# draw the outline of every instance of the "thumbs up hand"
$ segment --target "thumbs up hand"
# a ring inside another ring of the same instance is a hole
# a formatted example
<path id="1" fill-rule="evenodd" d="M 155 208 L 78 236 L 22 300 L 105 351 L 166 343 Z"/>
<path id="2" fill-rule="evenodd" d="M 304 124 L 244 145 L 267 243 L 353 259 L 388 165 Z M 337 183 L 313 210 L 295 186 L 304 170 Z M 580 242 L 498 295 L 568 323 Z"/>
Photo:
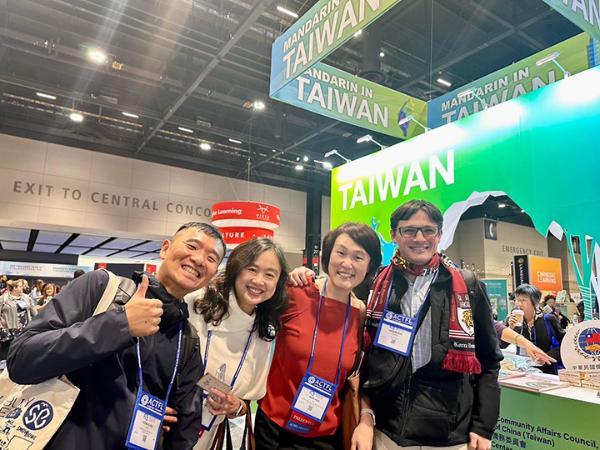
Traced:
<path id="1" fill-rule="evenodd" d="M 163 314 L 162 301 L 155 299 L 149 299 L 145 298 L 149 282 L 147 276 L 143 275 L 137 290 L 124 307 L 131 335 L 134 337 L 150 336 L 158 332 L 162 314 Z"/>

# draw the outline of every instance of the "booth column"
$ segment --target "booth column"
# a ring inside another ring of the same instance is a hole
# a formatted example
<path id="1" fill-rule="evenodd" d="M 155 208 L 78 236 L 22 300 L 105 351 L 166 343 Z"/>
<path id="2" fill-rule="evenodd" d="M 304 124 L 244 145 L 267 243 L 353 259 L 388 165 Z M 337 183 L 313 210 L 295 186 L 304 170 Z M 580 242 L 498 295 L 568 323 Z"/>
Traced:
<path id="1" fill-rule="evenodd" d="M 316 186 L 307 191 L 306 204 L 305 248 L 304 255 L 305 256 L 304 265 L 317 273 L 319 272 L 319 260 L 321 240 L 321 202 L 322 190 L 321 186 Z"/>

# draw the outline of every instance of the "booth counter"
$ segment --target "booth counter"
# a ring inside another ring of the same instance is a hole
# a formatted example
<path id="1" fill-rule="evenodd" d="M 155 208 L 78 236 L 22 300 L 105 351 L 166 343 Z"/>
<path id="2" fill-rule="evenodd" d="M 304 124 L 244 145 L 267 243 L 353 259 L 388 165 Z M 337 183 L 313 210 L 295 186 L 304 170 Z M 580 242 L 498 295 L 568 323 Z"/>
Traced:
<path id="1" fill-rule="evenodd" d="M 538 393 L 502 386 L 500 414 L 496 431 L 494 435 L 492 448 L 498 450 L 545 450 L 550 448 L 560 450 L 598 450 L 600 443 L 600 399 L 594 390 L 575 387 L 567 387 Z"/>

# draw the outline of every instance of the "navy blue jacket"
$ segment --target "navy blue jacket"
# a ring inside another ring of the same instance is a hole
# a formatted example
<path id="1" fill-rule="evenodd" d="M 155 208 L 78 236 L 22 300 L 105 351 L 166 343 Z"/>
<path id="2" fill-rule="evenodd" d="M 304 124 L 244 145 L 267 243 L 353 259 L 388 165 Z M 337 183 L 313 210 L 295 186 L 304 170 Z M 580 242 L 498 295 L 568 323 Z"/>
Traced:
<path id="1" fill-rule="evenodd" d="M 91 450 L 110 450 L 124 448 L 139 383 L 135 340 L 130 333 L 126 316 L 123 308 L 115 308 L 96 316 L 92 316 L 108 282 L 108 275 L 103 271 L 93 271 L 72 281 L 50 302 L 11 345 L 7 363 L 11 378 L 19 384 L 34 384 L 65 373 L 69 380 L 81 389 L 75 405 L 47 448 L 49 450 L 72 450 L 84 448 Z M 151 277 L 147 297 L 162 299 L 164 311 L 159 332 L 154 335 L 140 339 L 144 387 L 150 393 L 164 400 L 175 362 L 179 321 L 185 320 L 184 339 L 196 339 L 187 358 L 182 358 L 168 404 L 178 410 L 178 424 L 165 434 L 162 445 L 164 449 L 192 449 L 197 440 L 201 421 L 200 392 L 196 385 L 203 371 L 197 338 L 187 322 L 187 307 L 185 303 L 169 295 L 155 278 Z"/>

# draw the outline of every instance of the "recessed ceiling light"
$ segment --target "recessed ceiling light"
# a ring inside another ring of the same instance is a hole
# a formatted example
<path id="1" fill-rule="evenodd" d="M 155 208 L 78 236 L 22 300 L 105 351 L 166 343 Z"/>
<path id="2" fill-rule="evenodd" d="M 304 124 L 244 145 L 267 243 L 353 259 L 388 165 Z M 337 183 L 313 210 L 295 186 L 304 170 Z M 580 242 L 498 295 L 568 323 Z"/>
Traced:
<path id="1" fill-rule="evenodd" d="M 358 30 L 358 31 L 354 33 L 354 37 L 358 37 L 362 35 L 362 29 Z"/>
<path id="2" fill-rule="evenodd" d="M 200 149 L 204 150 L 206 151 L 211 150 L 211 145 L 209 143 L 203 142 L 201 143 L 200 144 Z"/>
<path id="3" fill-rule="evenodd" d="M 93 48 L 88 50 L 87 55 L 90 61 L 96 64 L 104 64 L 108 61 L 108 57 L 106 53 L 102 50 L 97 48 Z"/>
<path id="4" fill-rule="evenodd" d="M 382 58 L 386 55 L 385 54 L 382 50 L 379 54 L 379 57 Z"/>
<path id="5" fill-rule="evenodd" d="M 304 162 L 308 162 L 309 160 L 308 156 L 303 156 L 303 160 Z"/>
<path id="6" fill-rule="evenodd" d="M 298 18 L 299 17 L 298 14 L 288 9 L 278 5 L 276 9 L 280 12 L 294 18 Z"/>
<path id="7" fill-rule="evenodd" d="M 505 208 L 507 205 L 504 203 L 498 203 L 498 207 L 501 208 Z"/>
<path id="8" fill-rule="evenodd" d="M 36 92 L 36 95 L 41 98 L 52 100 L 56 100 L 57 97 L 53 95 L 40 92 Z"/>
<path id="9" fill-rule="evenodd" d="M 180 126 L 176 127 L 181 131 L 186 133 L 193 134 L 194 132 L 193 130 L 185 127 Z"/>
<path id="10" fill-rule="evenodd" d="M 295 170 L 297 171 L 301 171 L 303 170 L 303 166 L 300 164 L 296 164 L 295 166 Z"/>
<path id="11" fill-rule="evenodd" d="M 71 120 L 74 122 L 79 123 L 83 122 L 84 118 L 83 114 L 82 114 L 78 112 L 71 112 L 69 116 L 70 120 Z"/>
<path id="12" fill-rule="evenodd" d="M 265 109 L 265 103 L 259 100 L 257 100 L 253 102 L 253 108 L 258 111 L 261 111 Z"/>
<path id="13" fill-rule="evenodd" d="M 242 144 L 242 141 L 237 139 L 229 138 L 228 137 L 228 141 L 232 143 L 238 144 Z"/>
<path id="14" fill-rule="evenodd" d="M 327 170 L 332 170 L 333 168 L 333 167 L 332 163 L 328 161 L 324 161 L 322 164 L 323 168 Z"/>
<path id="15" fill-rule="evenodd" d="M 278 151 L 276 149 L 272 149 L 272 152 L 275 153 Z"/>
<path id="16" fill-rule="evenodd" d="M 440 77 L 435 81 L 440 84 L 447 87 L 451 87 L 452 85 L 452 83 Z"/>
<path id="17" fill-rule="evenodd" d="M 136 119 L 137 119 L 140 117 L 136 114 L 132 113 L 123 111 L 122 113 L 124 116 Z"/>

